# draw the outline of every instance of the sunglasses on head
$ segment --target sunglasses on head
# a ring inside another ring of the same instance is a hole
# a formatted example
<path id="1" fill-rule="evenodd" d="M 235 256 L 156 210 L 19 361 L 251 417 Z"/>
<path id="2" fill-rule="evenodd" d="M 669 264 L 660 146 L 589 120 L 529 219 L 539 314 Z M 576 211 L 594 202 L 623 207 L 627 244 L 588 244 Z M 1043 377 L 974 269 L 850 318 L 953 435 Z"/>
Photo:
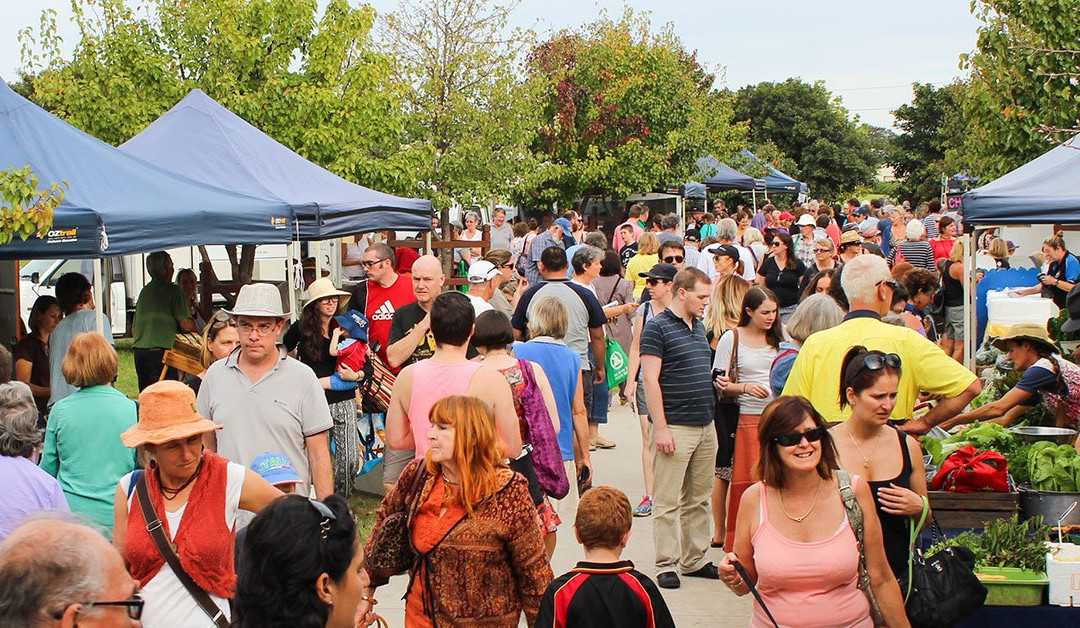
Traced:
<path id="1" fill-rule="evenodd" d="M 313 498 L 309 498 L 308 502 L 312 505 L 322 518 L 319 525 L 321 536 L 324 540 L 328 538 L 328 535 L 332 521 L 336 521 L 337 518 L 334 512 L 323 502 Z"/>
<path id="2" fill-rule="evenodd" d="M 873 371 L 882 369 L 886 366 L 893 369 L 899 369 L 901 366 L 901 359 L 896 353 L 883 354 L 869 353 L 863 356 L 862 363 L 863 368 Z"/>
<path id="3" fill-rule="evenodd" d="M 822 427 L 816 427 L 804 432 L 792 432 L 780 434 L 773 437 L 773 441 L 779 445 L 785 447 L 793 447 L 799 445 L 805 437 L 808 443 L 818 442 L 826 435 L 826 428 Z"/>
<path id="4" fill-rule="evenodd" d="M 684 256 L 676 255 L 672 256 L 665 256 L 663 259 L 664 262 L 669 264 L 682 263 L 684 260 Z"/>

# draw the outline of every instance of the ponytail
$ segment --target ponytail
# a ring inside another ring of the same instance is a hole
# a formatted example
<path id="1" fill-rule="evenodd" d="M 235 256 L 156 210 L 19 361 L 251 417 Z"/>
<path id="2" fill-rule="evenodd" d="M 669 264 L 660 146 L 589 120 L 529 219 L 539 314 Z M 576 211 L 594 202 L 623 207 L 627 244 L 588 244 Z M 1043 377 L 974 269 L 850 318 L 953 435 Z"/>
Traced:
<path id="1" fill-rule="evenodd" d="M 1042 243 L 1056 249 L 1067 250 L 1064 240 L 1064 231 L 1057 231 Z"/>

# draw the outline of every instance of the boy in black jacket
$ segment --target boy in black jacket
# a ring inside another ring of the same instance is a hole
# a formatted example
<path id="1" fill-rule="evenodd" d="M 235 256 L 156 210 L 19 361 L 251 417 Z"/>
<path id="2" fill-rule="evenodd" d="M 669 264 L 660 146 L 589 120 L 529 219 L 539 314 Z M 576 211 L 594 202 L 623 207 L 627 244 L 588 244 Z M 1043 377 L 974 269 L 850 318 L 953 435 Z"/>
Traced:
<path id="1" fill-rule="evenodd" d="M 654 626 L 658 628 L 673 628 L 675 624 L 659 590 L 647 576 L 635 570 L 631 561 L 619 560 L 630 536 L 632 513 L 630 502 L 624 493 L 612 487 L 602 486 L 593 488 L 581 497 L 575 521 L 575 537 L 584 547 L 585 561 L 579 562 L 576 568 L 554 580 L 548 587 L 541 601 L 535 628 L 607 628 L 615 626 L 626 628 Z"/>

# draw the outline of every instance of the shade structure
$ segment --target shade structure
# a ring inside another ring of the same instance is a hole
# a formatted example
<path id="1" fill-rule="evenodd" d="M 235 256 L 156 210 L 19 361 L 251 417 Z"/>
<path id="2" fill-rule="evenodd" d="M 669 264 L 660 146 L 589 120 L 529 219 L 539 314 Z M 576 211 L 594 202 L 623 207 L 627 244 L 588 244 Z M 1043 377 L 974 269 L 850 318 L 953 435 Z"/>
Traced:
<path id="1" fill-rule="evenodd" d="M 765 188 L 768 193 L 780 193 L 803 194 L 808 193 L 808 186 L 804 183 L 798 181 L 775 168 L 766 162 L 756 157 L 753 153 L 748 150 L 742 149 L 741 154 L 749 160 L 759 163 L 766 168 L 767 174 L 762 178 L 765 184 Z"/>
<path id="2" fill-rule="evenodd" d="M 293 208 L 280 200 L 254 197 L 214 187 L 168 171 L 122 151 L 79 130 L 15 93 L 7 84 L 0 80 L 0 169 L 30 167 L 43 185 L 66 180 L 68 188 L 64 202 L 55 210 L 53 228 L 45 238 L 16 239 L 0 248 L 0 259 L 79 258 L 120 255 L 201 244 L 256 244 L 289 242 L 294 236 Z"/>
<path id="3" fill-rule="evenodd" d="M 736 170 L 712 156 L 706 156 L 697 160 L 698 173 L 697 178 L 709 189 L 719 191 L 727 190 L 752 191 L 766 189 L 763 181 L 755 179 Z"/>
<path id="4" fill-rule="evenodd" d="M 987 184 L 964 193 L 962 199 L 964 218 L 969 224 L 1001 225 L 1012 224 L 1080 224 L 1080 134 L 1031 161 Z"/>
<path id="5" fill-rule="evenodd" d="M 426 200 L 403 198 L 376 191 L 351 182 L 309 161 L 278 142 L 221 105 L 197 88 L 137 135 L 121 146 L 122 150 L 165 168 L 203 182 L 253 195 L 277 199 L 292 205 L 296 212 L 301 240 L 321 240 L 379 230 L 430 230 L 431 202 Z"/>

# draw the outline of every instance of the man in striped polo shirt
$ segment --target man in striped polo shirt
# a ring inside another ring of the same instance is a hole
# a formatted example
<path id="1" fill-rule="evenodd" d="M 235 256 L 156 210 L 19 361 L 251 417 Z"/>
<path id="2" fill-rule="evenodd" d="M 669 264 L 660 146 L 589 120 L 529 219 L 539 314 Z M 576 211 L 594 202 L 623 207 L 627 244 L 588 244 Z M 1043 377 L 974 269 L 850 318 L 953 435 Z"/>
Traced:
<path id="1" fill-rule="evenodd" d="M 714 399 L 710 373 L 710 348 L 701 318 L 709 301 L 711 284 L 706 274 L 694 267 L 679 272 L 673 280 L 671 306 L 645 323 L 640 340 L 641 368 L 652 427 L 654 458 L 654 540 L 659 587 L 677 588 L 681 585 L 676 569 L 685 576 L 718 579 L 717 567 L 704 559 L 710 543 L 710 516 L 709 507 L 717 446 L 713 420 Z"/>

